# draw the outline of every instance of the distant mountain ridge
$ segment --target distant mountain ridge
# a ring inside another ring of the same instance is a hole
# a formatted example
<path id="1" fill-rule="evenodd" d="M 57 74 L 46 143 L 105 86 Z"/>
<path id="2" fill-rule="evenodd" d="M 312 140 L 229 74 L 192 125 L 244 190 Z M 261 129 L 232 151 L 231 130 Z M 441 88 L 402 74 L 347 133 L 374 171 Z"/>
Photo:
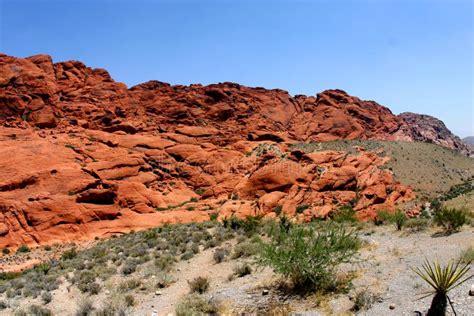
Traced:
<path id="1" fill-rule="evenodd" d="M 472 147 L 473 149 L 474 147 L 474 136 L 469 136 L 467 137 L 466 137 L 462 139 L 464 143 L 465 143 Z"/>
<path id="2" fill-rule="evenodd" d="M 449 148 L 468 156 L 473 156 L 474 154 L 473 148 L 469 146 L 458 137 L 451 132 L 442 121 L 429 115 L 412 113 L 410 112 L 406 112 L 399 115 L 407 124 L 409 127 L 414 140 L 436 144 Z"/>

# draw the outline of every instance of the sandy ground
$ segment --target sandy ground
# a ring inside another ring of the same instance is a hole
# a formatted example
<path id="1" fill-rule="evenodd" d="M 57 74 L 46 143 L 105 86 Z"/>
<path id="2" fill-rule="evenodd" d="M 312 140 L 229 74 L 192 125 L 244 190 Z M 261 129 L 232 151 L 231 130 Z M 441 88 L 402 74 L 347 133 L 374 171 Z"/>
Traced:
<path id="1" fill-rule="evenodd" d="M 274 287 L 278 279 L 269 269 L 258 269 L 250 275 L 229 280 L 235 266 L 243 260 L 229 260 L 216 264 L 213 259 L 213 249 L 204 250 L 188 261 L 181 261 L 175 265 L 173 274 L 176 281 L 169 286 L 156 292 L 135 290 L 136 306 L 129 310 L 128 315 L 151 315 L 154 310 L 160 315 L 173 314 L 176 306 L 180 299 L 189 293 L 188 281 L 200 276 L 208 276 L 211 286 L 205 296 L 221 302 L 228 311 L 258 311 L 260 307 L 276 303 L 286 303 L 290 305 L 293 312 L 302 315 L 347 315 L 354 314 L 350 310 L 353 305 L 353 298 L 357 292 L 365 291 L 376 297 L 375 302 L 370 309 L 357 313 L 361 315 L 413 315 L 415 311 L 426 312 L 432 297 L 417 301 L 420 293 L 429 289 L 417 275 L 410 268 L 421 266 L 425 259 L 437 259 L 442 263 L 458 258 L 462 250 L 474 245 L 474 231 L 472 227 L 467 227 L 462 231 L 451 236 L 433 237 L 434 229 L 410 234 L 397 232 L 390 225 L 381 227 L 371 227 L 361 233 L 361 238 L 367 242 L 363 249 L 358 263 L 343 267 L 346 272 L 350 271 L 355 273 L 356 277 L 352 282 L 353 286 L 349 293 L 326 297 L 318 307 L 315 298 L 311 296 L 303 299 L 299 297 L 282 297 Z M 83 296 L 77 289 L 68 287 L 66 281 L 54 293 L 54 300 L 47 306 L 57 315 L 74 315 L 77 308 L 77 304 Z M 450 294 L 458 315 L 474 315 L 474 297 L 467 295 L 474 279 L 472 279 L 456 289 Z M 112 279 L 106 288 L 111 289 L 93 297 L 95 307 L 101 307 L 109 298 L 110 291 L 119 283 L 119 279 Z M 42 304 L 37 300 L 24 300 L 17 302 L 11 302 L 13 306 L 26 306 L 32 303 Z M 0 315 L 12 315 L 12 309 L 6 309 Z"/>

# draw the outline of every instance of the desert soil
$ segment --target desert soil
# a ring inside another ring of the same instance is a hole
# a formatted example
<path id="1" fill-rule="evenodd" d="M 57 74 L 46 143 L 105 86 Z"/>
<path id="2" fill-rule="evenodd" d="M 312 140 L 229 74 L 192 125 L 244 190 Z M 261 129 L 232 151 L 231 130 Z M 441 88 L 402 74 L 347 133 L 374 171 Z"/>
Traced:
<path id="1" fill-rule="evenodd" d="M 251 275 L 229 279 L 237 265 L 245 261 L 251 263 L 252 259 L 227 260 L 218 264 L 214 263 L 213 255 L 214 249 L 204 250 L 188 261 L 180 261 L 174 268 L 173 275 L 176 281 L 168 287 L 153 293 L 143 293 L 138 289 L 134 294 L 137 304 L 129 311 L 129 315 L 151 315 L 154 311 L 159 315 L 172 315 L 178 302 L 190 292 L 188 282 L 199 276 L 209 277 L 210 289 L 204 296 L 211 300 L 218 301 L 228 313 L 251 312 L 258 314 L 265 306 L 286 304 L 290 306 L 292 312 L 301 315 L 346 315 L 355 314 L 351 310 L 356 293 L 364 291 L 376 300 L 369 309 L 357 312 L 361 315 L 414 315 L 416 311 L 425 313 L 430 304 L 431 296 L 418 301 L 419 294 L 429 289 L 415 273 L 411 271 L 411 267 L 420 267 L 426 259 L 439 261 L 444 264 L 450 259 L 458 259 L 462 250 L 474 246 L 474 229 L 470 227 L 449 236 L 435 237 L 435 230 L 431 228 L 425 231 L 416 233 L 398 232 L 391 226 L 371 226 L 361 230 L 361 238 L 366 241 L 358 263 L 342 267 L 343 272 L 352 272 L 355 276 L 352 288 L 348 293 L 324 297 L 318 307 L 318 298 L 313 295 L 305 297 L 282 295 L 277 289 L 278 277 L 268 269 L 256 268 Z M 55 315 L 74 315 L 83 296 L 78 290 L 64 282 L 53 294 L 53 300 L 48 306 Z M 472 279 L 450 292 L 450 296 L 458 315 L 473 315 L 474 307 L 474 298 L 467 293 L 474 281 Z M 96 307 L 104 306 L 109 290 L 93 297 Z M 23 299 L 19 306 L 27 306 L 33 303 L 41 305 L 40 299 Z M 106 288 L 113 290 L 120 280 L 112 279 Z M 6 309 L 0 315 L 12 315 L 13 309 Z M 235 244 L 235 240 L 228 242 L 228 246 Z"/>

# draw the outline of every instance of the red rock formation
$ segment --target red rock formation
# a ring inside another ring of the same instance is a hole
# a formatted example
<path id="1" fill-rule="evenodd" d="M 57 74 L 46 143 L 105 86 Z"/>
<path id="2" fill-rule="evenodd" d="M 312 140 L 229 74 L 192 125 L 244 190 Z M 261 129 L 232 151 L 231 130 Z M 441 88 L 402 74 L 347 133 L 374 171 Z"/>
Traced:
<path id="1" fill-rule="evenodd" d="M 0 230 L 0 247 L 85 239 L 155 226 L 161 223 L 208 220 L 210 213 L 218 212 L 220 216 L 259 214 L 271 216 L 277 206 L 290 215 L 306 221 L 315 216 L 327 216 L 340 206 L 351 203 L 361 219 L 372 218 L 376 209 L 392 209 L 397 205 L 414 198 L 413 191 L 395 181 L 390 171 L 380 168 L 386 160 L 372 153 L 362 151 L 354 155 L 331 151 L 310 153 L 288 150 L 290 142 L 356 139 L 414 140 L 413 132 L 400 117 L 372 101 L 363 101 L 340 90 L 328 90 L 313 97 L 291 96 L 285 91 L 246 87 L 231 83 L 208 85 L 174 86 L 154 80 L 128 89 L 124 84 L 115 82 L 105 70 L 90 68 L 79 62 L 73 61 L 53 64 L 49 56 L 40 55 L 23 59 L 0 55 Z M 297 205 L 308 204 L 303 213 L 297 214 Z"/>

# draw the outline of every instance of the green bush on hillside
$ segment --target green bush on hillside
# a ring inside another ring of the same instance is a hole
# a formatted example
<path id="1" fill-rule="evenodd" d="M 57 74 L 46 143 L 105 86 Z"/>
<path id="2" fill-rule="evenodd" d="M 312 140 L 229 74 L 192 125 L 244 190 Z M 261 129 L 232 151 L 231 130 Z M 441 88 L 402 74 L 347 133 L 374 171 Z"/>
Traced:
<path id="1" fill-rule="evenodd" d="M 468 223 L 468 212 L 466 209 L 446 208 L 441 208 L 435 212 L 434 216 L 434 220 L 435 224 L 443 228 L 443 229 L 446 234 L 450 234 L 458 231 L 464 225 Z"/>
<path id="2" fill-rule="evenodd" d="M 353 231 L 347 231 L 344 227 L 326 223 L 325 225 L 318 226 L 313 224 L 307 225 L 293 225 L 288 228 L 278 224 L 273 231 L 269 242 L 261 242 L 261 250 L 259 257 L 260 264 L 271 267 L 276 272 L 288 278 L 296 286 L 301 288 L 312 289 L 328 290 L 334 287 L 336 283 L 336 269 L 340 264 L 352 262 L 360 246 L 360 242 L 356 235 Z"/>

